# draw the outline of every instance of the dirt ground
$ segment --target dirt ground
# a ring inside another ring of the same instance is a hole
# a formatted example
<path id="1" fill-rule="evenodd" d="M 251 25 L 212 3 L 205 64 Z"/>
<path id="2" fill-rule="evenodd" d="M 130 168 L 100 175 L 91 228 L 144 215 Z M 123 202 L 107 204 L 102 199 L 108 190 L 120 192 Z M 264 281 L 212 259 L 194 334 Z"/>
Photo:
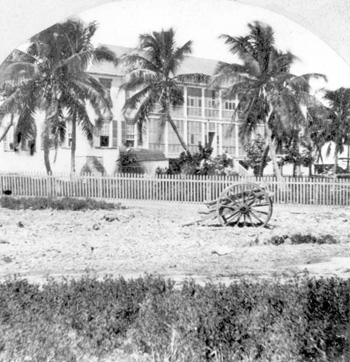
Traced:
<path id="1" fill-rule="evenodd" d="M 276 205 L 268 228 L 226 228 L 219 226 L 216 220 L 203 224 L 188 226 L 182 224 L 199 219 L 198 211 L 204 210 L 202 205 L 187 205 L 164 203 L 146 203 L 122 202 L 128 209 L 113 211 L 97 211 L 75 212 L 45 210 L 41 211 L 0 209 L 0 281 L 16 275 L 41 284 L 48 278 L 75 277 L 86 275 L 101 277 L 106 275 L 132 277 L 142 276 L 146 273 L 154 273 L 171 278 L 179 282 L 187 278 L 192 278 L 201 283 L 208 281 L 228 283 L 241 277 L 253 278 L 294 276 L 307 269 L 310 275 L 327 277 L 336 275 L 345 278 L 350 278 L 350 209 L 323 207 L 297 207 Z M 287 243 L 279 246 L 269 244 L 268 240 L 275 235 L 291 235 L 297 233 L 317 235 L 332 234 L 340 243 L 319 245 L 311 244 L 291 245 Z"/>

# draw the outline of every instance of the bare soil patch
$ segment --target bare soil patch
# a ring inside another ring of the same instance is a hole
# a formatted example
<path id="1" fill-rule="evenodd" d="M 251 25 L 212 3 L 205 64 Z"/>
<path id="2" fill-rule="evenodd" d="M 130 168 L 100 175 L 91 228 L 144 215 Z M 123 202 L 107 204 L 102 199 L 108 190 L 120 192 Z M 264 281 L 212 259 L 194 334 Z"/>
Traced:
<path id="1" fill-rule="evenodd" d="M 306 270 L 313 276 L 335 276 L 350 278 L 350 209 L 326 207 L 296 207 L 275 205 L 269 228 L 226 228 L 219 226 L 216 220 L 202 224 L 183 227 L 183 224 L 199 219 L 198 211 L 204 208 L 200 205 L 187 205 L 164 203 L 148 203 L 122 202 L 128 209 L 113 211 L 58 211 L 44 210 L 40 211 L 24 210 L 19 211 L 0 209 L 0 280 L 16 275 L 34 282 L 43 282 L 49 277 L 80 277 L 86 275 L 101 277 L 105 275 L 137 277 L 146 273 L 155 273 L 180 281 L 187 278 L 192 278 L 199 282 L 209 281 L 226 283 L 241 277 L 254 278 L 294 276 Z M 305 244 L 295 245 L 285 244 L 278 246 L 269 244 L 268 240 L 273 236 L 291 235 L 296 233 L 318 235 L 332 234 L 340 243 L 335 244 Z"/>

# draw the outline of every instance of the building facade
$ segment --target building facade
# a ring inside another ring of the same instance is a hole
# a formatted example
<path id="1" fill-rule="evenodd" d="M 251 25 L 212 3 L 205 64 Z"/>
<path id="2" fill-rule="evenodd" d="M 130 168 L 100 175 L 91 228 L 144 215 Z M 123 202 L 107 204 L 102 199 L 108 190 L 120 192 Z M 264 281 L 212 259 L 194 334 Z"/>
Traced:
<path id="1" fill-rule="evenodd" d="M 123 115 L 122 108 L 130 94 L 121 88 L 124 78 L 123 69 L 108 63 L 103 63 L 90 66 L 89 72 L 101 82 L 110 93 L 113 104 L 113 119 L 106 118 L 99 127 L 94 128 L 93 142 L 89 143 L 77 127 L 76 172 L 93 168 L 93 164 L 101 164 L 107 174 L 116 172 L 116 163 L 118 159 L 120 147 L 144 148 L 163 152 L 167 158 L 176 158 L 184 150 L 169 123 L 163 124 L 159 121 L 160 115 L 156 110 L 151 115 L 140 131 L 135 123 Z M 230 100 L 224 100 L 222 96 L 222 90 L 208 88 L 207 84 L 198 84 L 194 83 L 181 85 L 184 96 L 184 104 L 171 110 L 172 117 L 179 131 L 191 152 L 197 152 L 199 144 L 213 147 L 213 156 L 226 152 L 236 159 L 244 159 L 244 152 L 238 136 L 239 120 L 233 121 L 234 112 L 238 105 L 238 98 Z M 38 112 L 37 117 L 37 136 L 35 140 L 19 143 L 14 138 L 14 126 L 10 130 L 0 146 L 0 171 L 45 171 L 43 159 L 42 134 L 43 129 L 44 115 Z M 67 122 L 65 143 L 57 150 L 51 150 L 51 161 L 53 172 L 70 172 L 71 125 Z M 178 73 L 200 73 L 208 75 L 213 75 L 217 62 L 213 60 L 187 57 Z M 108 46 L 119 56 L 127 52 L 131 49 L 121 47 Z M 0 136 L 11 121 L 9 117 L 1 122 Z M 91 120 L 95 116 L 91 112 Z"/>

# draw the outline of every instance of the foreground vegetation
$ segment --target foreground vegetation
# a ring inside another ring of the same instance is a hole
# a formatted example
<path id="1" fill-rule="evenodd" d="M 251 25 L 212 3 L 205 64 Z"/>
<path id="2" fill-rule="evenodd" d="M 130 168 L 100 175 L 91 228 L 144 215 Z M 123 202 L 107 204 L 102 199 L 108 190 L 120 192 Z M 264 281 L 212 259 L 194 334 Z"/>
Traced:
<path id="1" fill-rule="evenodd" d="M 200 286 L 191 281 L 186 282 L 179 288 L 175 288 L 174 282 L 155 276 L 147 276 L 132 280 L 106 278 L 102 281 L 87 277 L 77 280 L 49 281 L 41 287 L 20 279 L 9 280 L 0 284 L 0 361 L 76 361 L 104 359 L 122 354 L 126 361 L 332 361 L 344 361 L 349 352 L 350 325 L 349 320 L 350 296 L 350 282 L 336 278 L 315 280 L 305 276 L 284 281 L 264 281 L 257 283 L 243 280 L 227 286 L 210 284 Z"/>
<path id="2" fill-rule="evenodd" d="M 82 210 L 93 210 L 102 209 L 106 210 L 123 208 L 118 202 L 117 204 L 91 199 L 79 199 L 67 197 L 62 198 L 44 197 L 40 197 L 30 198 L 22 197 L 18 198 L 14 197 L 4 197 L 0 199 L 0 207 L 16 210 L 22 209 L 41 210 L 45 209 L 64 210 L 71 210 L 75 211 Z"/>

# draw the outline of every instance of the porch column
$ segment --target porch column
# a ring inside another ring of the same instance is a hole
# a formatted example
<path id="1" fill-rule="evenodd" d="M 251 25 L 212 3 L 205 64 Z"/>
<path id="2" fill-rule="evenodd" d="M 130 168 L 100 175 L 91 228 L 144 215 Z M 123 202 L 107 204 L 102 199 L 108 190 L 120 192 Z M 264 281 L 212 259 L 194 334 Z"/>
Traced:
<path id="1" fill-rule="evenodd" d="M 184 86 L 184 112 L 183 117 L 184 115 L 183 128 L 183 137 L 186 144 L 188 147 L 188 120 L 187 103 L 187 86 Z"/>
<path id="2" fill-rule="evenodd" d="M 222 90 L 219 90 L 219 119 L 222 120 L 223 110 L 223 105 L 222 94 Z"/>
<path id="3" fill-rule="evenodd" d="M 201 141 L 203 148 L 205 145 L 206 141 L 206 137 L 205 137 L 207 133 L 206 132 L 206 121 L 203 121 L 201 125 Z"/>
<path id="4" fill-rule="evenodd" d="M 205 89 L 203 88 L 201 88 L 201 92 L 202 98 L 201 96 L 202 101 L 202 105 L 201 109 L 202 107 L 201 112 L 202 110 L 201 114 L 202 112 L 201 117 L 204 118 L 205 116 Z"/>
<path id="5" fill-rule="evenodd" d="M 223 153 L 223 127 L 222 123 L 219 123 L 218 126 L 218 134 L 219 142 L 218 149 L 218 153 L 221 154 Z"/>
<path id="6" fill-rule="evenodd" d="M 235 123 L 235 133 L 236 149 L 236 156 L 238 159 L 239 155 L 239 134 L 238 123 Z"/>
<path id="7" fill-rule="evenodd" d="M 145 130 L 144 147 L 148 149 L 149 149 L 149 134 L 150 124 L 150 120 L 147 120 L 149 121 L 145 123 Z"/>

